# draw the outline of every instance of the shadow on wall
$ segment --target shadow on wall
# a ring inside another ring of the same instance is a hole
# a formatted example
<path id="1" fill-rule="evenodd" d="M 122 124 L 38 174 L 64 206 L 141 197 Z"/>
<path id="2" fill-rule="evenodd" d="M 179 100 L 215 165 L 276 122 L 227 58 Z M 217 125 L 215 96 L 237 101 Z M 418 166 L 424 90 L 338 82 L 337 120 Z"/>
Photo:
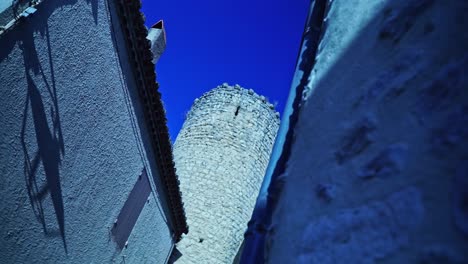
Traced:
<path id="1" fill-rule="evenodd" d="M 61 189 L 59 168 L 62 156 L 64 155 L 64 146 L 61 128 L 55 81 L 50 44 L 48 43 L 50 74 L 51 83 L 49 83 L 45 75 L 36 53 L 33 40 L 31 34 L 31 38 L 26 38 L 19 44 L 23 52 L 25 71 L 27 82 L 27 91 L 25 107 L 23 114 L 23 121 L 21 133 L 21 138 L 25 161 L 24 166 L 25 179 L 29 197 L 34 213 L 42 225 L 44 232 L 48 235 L 55 234 L 47 229 L 42 204 L 48 192 L 50 193 L 59 228 L 59 232 L 64 244 L 65 251 L 67 251 L 65 236 L 64 209 Z M 26 126 L 29 113 L 28 108 L 30 104 L 38 151 L 31 160 L 25 140 Z M 31 75 L 31 71 L 35 74 L 39 74 L 47 89 L 47 95 L 44 95 L 50 97 L 52 104 L 49 111 L 45 109 L 42 96 Z M 46 186 L 39 186 L 36 172 L 41 162 L 42 164 L 46 179 Z M 51 117 L 52 122 L 52 126 L 50 129 L 47 119 L 48 113 Z M 49 41 L 49 33 L 47 27 L 46 32 L 47 41 Z"/>
<path id="2" fill-rule="evenodd" d="M 0 37 L 0 42 L 1 46 L 0 53 L 0 63 L 8 56 L 16 44 L 20 42 L 29 35 L 33 38 L 33 34 L 39 32 L 41 36 L 44 36 L 47 26 L 48 18 L 57 10 L 64 6 L 77 4 L 78 0 L 48 0 L 41 3 L 37 6 L 37 12 L 33 14 L 32 18 L 28 17 L 22 21 L 11 30 Z M 4 11 L 1 15 L 11 16 L 8 21 L 17 17 L 18 17 L 23 10 L 24 6 L 27 6 L 28 1 L 22 0 L 12 0 L 12 4 L 10 8 Z M 98 0 L 86 0 L 87 4 L 91 5 L 91 12 L 96 26 L 98 22 Z"/>
<path id="3" fill-rule="evenodd" d="M 452 124 L 439 127 L 442 137 L 430 130 L 432 142 L 439 142 L 443 160 L 453 167 L 460 162 L 461 157 L 466 160 L 466 135 L 467 119 L 458 113 L 468 108 L 464 87 L 468 54 L 465 47 L 467 43 L 459 43 L 460 39 L 468 41 L 467 34 L 457 39 L 448 37 L 455 33 L 464 34 L 461 30 L 468 22 L 465 15 L 468 5 L 462 1 L 448 1 L 442 5 L 450 4 L 459 7 L 450 19 L 439 21 L 425 12 L 433 8 L 442 8 L 440 2 L 429 0 L 412 0 L 409 1 L 390 2 L 383 7 L 383 15 L 371 19 L 341 53 L 338 59 L 314 86 L 315 90 L 305 91 L 309 98 L 303 101 L 300 109 L 296 113 L 314 108 L 316 115 L 326 112 L 333 112 L 340 99 L 336 99 L 335 104 L 330 103 L 323 98 L 333 98 L 333 94 L 348 98 L 356 102 L 347 114 L 340 113 L 340 118 L 349 115 L 365 117 L 369 114 L 378 115 L 378 107 L 384 104 L 394 104 L 404 96 L 413 100 L 408 106 L 408 116 L 425 126 L 429 127 L 441 120 L 450 120 Z M 368 150 L 374 139 L 369 136 L 374 129 L 373 120 L 364 119 L 348 135 L 344 136 L 336 154 L 336 163 L 340 166 Z M 359 180 L 364 182 L 388 172 L 398 171 L 399 161 L 393 159 L 395 152 L 402 157 L 392 144 L 364 164 Z M 274 174 L 275 179 L 271 184 L 268 192 L 271 213 L 274 209 L 279 216 L 280 209 L 274 208 L 281 195 L 286 178 L 284 174 L 289 156 L 289 152 L 283 151 L 283 160 L 278 161 Z M 309 50 L 315 47 L 305 39 L 308 50 L 303 53 L 300 70 L 305 72 L 300 85 L 308 84 L 314 57 L 310 55 Z M 276 223 L 267 227 L 266 255 L 284 244 L 277 232 Z M 467 223 L 468 209 L 460 204 L 452 203 L 450 210 L 461 212 L 458 221 Z M 316 196 L 325 203 L 334 198 L 331 190 L 322 187 L 317 189 Z M 444 37 L 442 41 L 431 43 L 432 33 L 441 28 L 447 29 L 452 25 L 453 32 L 438 33 Z M 347 82 L 351 79 L 363 80 L 365 87 L 364 93 L 358 92 Z M 371 63 L 391 61 L 379 70 L 365 71 L 360 69 L 376 67 Z M 460 186 L 453 184 L 452 189 L 468 200 L 468 192 Z M 336 122 L 328 126 L 326 131 L 338 131 L 343 130 L 341 122 Z M 343 249 L 348 246 L 354 258 L 360 254 L 350 242 L 339 246 Z M 437 61 L 433 52 L 446 53 L 451 60 Z M 400 128 L 391 140 L 400 139 L 406 130 Z M 374 48 L 372 61 L 368 63 L 369 57 L 368 52 Z M 376 75 L 369 78 L 369 71 Z M 361 262 L 351 258 L 350 262 Z M 449 136 L 455 141 L 450 143 Z M 434 145 L 430 140 L 427 145 Z M 383 248 L 374 252 L 387 250 Z M 455 119 L 449 119 L 453 114 Z M 293 139 L 288 144 L 295 143 Z M 361 247 L 363 251 L 368 247 Z"/>
<path id="4" fill-rule="evenodd" d="M 20 22 L 10 31 L 1 36 L 0 63 L 4 62 L 16 45 L 22 50 L 27 88 L 25 107 L 23 113 L 22 128 L 20 132 L 22 148 L 24 155 L 24 175 L 29 198 L 34 214 L 42 226 L 44 233 L 49 237 L 61 237 L 67 254 L 67 245 L 65 237 L 65 218 L 61 184 L 60 169 L 61 161 L 65 153 L 58 102 L 56 82 L 53 61 L 53 53 L 50 41 L 48 19 L 54 11 L 66 5 L 77 4 L 76 0 L 61 1 L 55 0 L 48 0 L 38 6 L 38 11 L 31 17 Z M 48 63 L 50 74 L 44 71 L 38 56 L 34 40 L 35 37 L 41 37 L 47 41 Z M 46 222 L 43 203 L 47 197 L 50 194 L 56 217 L 58 230 L 50 230 Z M 34 131 L 38 151 L 32 155 L 28 147 L 26 134 L 30 131 Z M 97 25 L 98 4 L 97 0 L 87 0 L 91 5 L 93 18 Z M 41 164 L 45 175 L 45 182 L 37 172 Z M 34 128 L 27 126 L 27 121 L 31 114 Z M 43 102 L 51 102 L 49 110 Z M 14 13 L 18 12 L 15 3 L 13 4 Z M 41 80 L 39 86 L 47 89 L 39 89 L 37 80 Z"/>
<path id="5" fill-rule="evenodd" d="M 97 26 L 98 20 L 98 1 L 96 0 L 87 0 L 87 3 L 90 4 L 91 4 L 92 12 L 92 13 L 94 20 L 94 21 Z"/>
<path id="6" fill-rule="evenodd" d="M 383 9 L 384 16 L 373 18 L 367 24 L 341 53 L 338 59 L 328 71 L 313 87 L 327 87 L 327 89 L 307 90 L 308 85 L 315 62 L 314 51 L 318 48 L 314 42 L 309 41 L 310 35 L 317 34 L 316 29 L 306 28 L 305 44 L 306 48 L 301 57 L 299 68 L 303 73 L 298 86 L 307 88 L 303 93 L 298 87 L 295 99 L 297 106 L 293 115 L 290 119 L 290 124 L 295 124 L 306 101 L 321 101 L 313 98 L 324 98 L 330 94 L 330 87 L 346 87 L 348 75 L 354 75 L 356 79 L 369 79 L 367 72 L 361 71 L 360 75 L 350 69 L 358 65 L 361 69 L 365 65 L 361 60 L 368 54 L 369 46 L 380 47 L 401 55 L 391 59 L 393 67 L 389 70 L 385 68 L 380 75 L 376 76 L 374 83 L 366 83 L 369 87 L 364 94 L 356 98 L 353 110 L 363 115 L 372 111 L 375 106 L 380 103 L 395 100 L 404 93 L 410 93 L 404 88 L 390 82 L 401 78 L 403 85 L 429 74 L 421 70 L 427 70 L 429 64 L 420 66 L 426 59 L 416 48 L 403 50 L 398 45 L 403 38 L 408 38 L 407 42 L 416 42 L 411 38 L 425 38 L 430 36 L 436 26 L 436 21 L 424 14 L 437 2 L 433 0 L 412 0 L 398 4 L 388 3 Z M 364 123 L 356 129 L 355 137 L 346 139 L 336 157 L 339 164 L 362 152 L 370 143 L 366 141 L 365 134 L 374 129 L 371 124 Z M 286 163 L 289 158 L 293 137 L 286 141 L 284 150 L 275 168 L 274 175 L 279 176 L 283 174 L 286 169 Z M 268 197 L 275 203 L 279 197 L 284 184 L 285 177 L 278 177 L 269 187 Z M 446 43 L 430 47 L 433 49 L 448 52 L 450 46 L 457 47 L 462 58 L 468 56 L 458 44 L 453 43 L 447 39 Z M 433 91 L 436 96 L 430 100 L 439 101 L 448 100 L 452 92 L 442 89 L 458 89 L 455 87 L 436 87 L 443 91 Z M 462 14 L 468 9 L 468 5 L 464 3 L 459 3 L 461 12 L 454 15 L 454 20 L 461 24 L 467 23 Z M 375 53 L 374 60 L 388 61 L 392 55 Z M 428 93 L 424 87 L 418 89 L 421 94 Z M 422 102 L 416 104 L 415 108 L 425 104 L 438 104 Z M 424 16 L 424 23 L 418 22 L 419 16 Z M 350 92 L 350 97 L 357 97 L 358 93 Z M 325 21 L 322 31 L 326 31 L 327 25 Z M 422 111 L 411 109 L 413 114 Z M 427 97 L 420 96 L 419 100 L 423 101 Z M 337 124 L 337 131 L 343 129 Z M 441 68 L 451 63 L 446 62 Z M 377 31 L 375 25 L 380 25 Z M 361 44 L 367 42 L 367 46 Z"/>

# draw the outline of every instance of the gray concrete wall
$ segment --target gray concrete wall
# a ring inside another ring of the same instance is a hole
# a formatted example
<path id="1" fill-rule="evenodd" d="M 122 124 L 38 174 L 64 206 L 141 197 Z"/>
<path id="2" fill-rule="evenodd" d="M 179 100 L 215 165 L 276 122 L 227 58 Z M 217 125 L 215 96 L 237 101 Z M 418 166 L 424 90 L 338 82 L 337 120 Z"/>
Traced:
<path id="1" fill-rule="evenodd" d="M 3 200 L 0 204 L 0 259 L 4 263 L 164 263 L 173 244 L 169 224 L 164 212 L 167 208 L 152 176 L 157 172 L 152 154 L 148 149 L 148 137 L 142 124 L 140 106 L 137 101 L 136 89 L 124 49 L 123 38 L 116 20 L 115 7 L 103 1 L 65 1 L 47 0 L 38 6 L 38 11 L 0 38 L 0 87 L 2 95 L 0 106 L 0 196 Z M 152 191 L 128 240 L 128 247 L 119 252 L 110 234 L 113 224 L 144 167 L 148 170 Z"/>
<path id="2" fill-rule="evenodd" d="M 466 203 L 468 196 L 468 118 L 468 64 L 467 3 L 463 1 L 404 0 L 400 1 L 356 1 L 334 0 L 331 4 L 325 23 L 324 33 L 294 133 L 294 140 L 286 171 L 278 180 L 285 183 L 266 239 L 266 263 L 468 263 L 468 213 Z"/>
<path id="3" fill-rule="evenodd" d="M 246 224 L 250 216 L 259 190 L 279 124 L 279 117 L 274 108 L 265 98 L 238 86 L 229 86 L 225 84 L 208 92 L 195 101 L 177 138 L 174 148 L 174 158 L 181 185 L 182 195 L 186 210 L 189 232 L 177 245 L 177 248 L 183 255 L 176 263 L 232 263 L 242 240 Z"/>

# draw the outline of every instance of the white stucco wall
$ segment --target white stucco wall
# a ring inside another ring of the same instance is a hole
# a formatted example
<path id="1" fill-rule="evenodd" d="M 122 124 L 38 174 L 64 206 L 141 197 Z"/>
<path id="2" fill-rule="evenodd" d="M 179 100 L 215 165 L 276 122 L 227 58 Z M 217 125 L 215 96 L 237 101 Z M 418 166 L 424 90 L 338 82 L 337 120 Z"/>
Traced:
<path id="1" fill-rule="evenodd" d="M 325 32 L 319 50 L 317 59 L 294 133 L 294 140 L 286 171 L 279 179 L 285 183 L 267 236 L 266 263 L 466 263 L 468 259 L 468 214 L 466 203 L 468 197 L 467 148 L 468 67 L 467 4 L 463 1 L 406 0 L 402 1 L 356 1 L 334 0 L 327 16 Z"/>
<path id="2" fill-rule="evenodd" d="M 0 106 L 0 196 L 2 200 L 0 204 L 0 261 L 9 263 L 164 263 L 173 244 L 163 206 L 152 180 L 155 169 L 154 159 L 144 146 L 148 138 L 143 127 L 140 128 L 142 114 L 136 98 L 136 91 L 122 41 L 122 35 L 118 27 L 114 6 L 109 7 L 105 1 L 65 1 L 47 0 L 38 6 L 38 11 L 15 28 L 0 38 L 0 87 L 2 96 Z M 144 167 L 146 166 L 153 190 L 128 240 L 128 247 L 119 252 L 110 235 L 110 230 L 130 192 Z M 123 71 L 120 65 L 118 51 L 121 55 Z M 111 15 L 115 26 L 111 26 Z"/>
<path id="3" fill-rule="evenodd" d="M 0 12 L 2 12 L 6 9 L 11 6 L 11 2 L 7 1 L 0 1 Z"/>

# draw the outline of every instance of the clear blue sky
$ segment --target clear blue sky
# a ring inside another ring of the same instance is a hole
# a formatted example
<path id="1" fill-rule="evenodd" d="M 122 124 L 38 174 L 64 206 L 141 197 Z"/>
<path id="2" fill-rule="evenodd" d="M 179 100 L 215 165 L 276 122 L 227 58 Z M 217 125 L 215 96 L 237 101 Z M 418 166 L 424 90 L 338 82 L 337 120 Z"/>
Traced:
<path id="1" fill-rule="evenodd" d="M 149 27 L 160 19 L 164 19 L 167 37 L 167 46 L 157 65 L 157 76 L 166 110 L 171 138 L 174 141 L 184 121 L 185 114 L 190 108 L 195 98 L 199 97 L 205 92 L 225 82 L 231 85 L 238 84 L 245 88 L 251 88 L 258 93 L 267 97 L 273 103 L 277 103 L 277 110 L 282 112 L 289 90 L 294 70 L 308 8 L 310 0 L 203 0 L 195 1 L 191 0 L 169 1 L 143 0 L 142 10 L 146 17 L 146 25 Z"/>

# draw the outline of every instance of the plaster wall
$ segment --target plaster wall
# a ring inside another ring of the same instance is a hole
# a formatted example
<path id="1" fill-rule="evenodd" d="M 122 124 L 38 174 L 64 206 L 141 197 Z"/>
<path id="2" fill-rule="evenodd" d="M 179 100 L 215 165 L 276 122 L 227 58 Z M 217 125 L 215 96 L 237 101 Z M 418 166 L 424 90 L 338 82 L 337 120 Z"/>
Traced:
<path id="1" fill-rule="evenodd" d="M 165 216 L 165 203 L 154 179 L 157 171 L 152 154 L 147 148 L 148 136 L 141 120 L 142 115 L 130 66 L 126 58 L 122 33 L 119 27 L 113 2 L 71 0 L 67 1 L 47 0 L 40 4 L 35 14 L 22 21 L 11 31 L 0 37 L 0 87 L 2 95 L 0 107 L 0 195 L 2 202 L 0 206 L 0 259 L 4 263 L 164 263 L 170 253 L 173 243 L 170 225 Z M 143 168 L 147 169 L 152 191 L 128 240 L 128 247 L 120 251 L 112 239 L 110 230 Z"/>
<path id="2" fill-rule="evenodd" d="M 177 248 L 183 255 L 176 263 L 232 263 L 242 240 L 244 231 L 255 202 L 279 125 L 279 114 L 274 111 L 274 106 L 267 102 L 265 98 L 241 87 L 224 84 L 208 92 L 196 100 L 191 109 L 174 145 L 174 157 L 186 211 L 189 228 L 189 233 L 177 244 Z"/>
<path id="3" fill-rule="evenodd" d="M 268 263 L 468 263 L 468 214 L 466 203 L 468 196 L 468 118 L 468 63 L 467 4 L 463 1 L 406 0 L 402 1 L 355 1 L 333 0 L 327 14 L 323 35 L 307 90 L 304 94 L 291 152 L 285 173 L 277 180 L 284 184 L 267 237 L 265 258 Z"/>

